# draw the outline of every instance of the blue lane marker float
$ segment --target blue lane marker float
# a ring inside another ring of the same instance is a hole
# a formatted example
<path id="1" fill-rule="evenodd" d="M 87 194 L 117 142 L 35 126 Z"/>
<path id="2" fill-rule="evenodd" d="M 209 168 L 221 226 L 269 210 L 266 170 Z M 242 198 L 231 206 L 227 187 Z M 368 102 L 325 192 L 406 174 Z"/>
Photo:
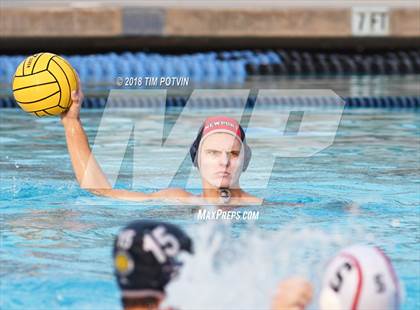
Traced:
<path id="1" fill-rule="evenodd" d="M 344 98 L 346 108 L 387 108 L 410 109 L 420 109 L 420 97 L 416 96 L 387 96 L 385 97 L 350 97 Z M 276 98 L 273 97 L 264 99 L 258 103 L 268 107 L 294 107 L 292 106 L 301 107 L 309 106 L 316 107 L 325 107 L 325 108 L 337 106 L 337 101 L 329 97 L 302 97 Z M 194 107 L 203 108 L 213 108 L 218 107 L 229 108 L 241 106 L 241 102 L 235 97 L 221 97 L 207 98 L 198 98 L 194 103 Z M 116 107 L 145 108 L 143 107 L 160 107 L 161 103 L 159 99 L 153 100 L 146 98 L 141 99 L 120 97 L 113 100 L 112 105 Z M 98 97 L 92 96 L 88 96 L 84 99 L 83 108 L 88 109 L 102 109 L 106 104 L 107 97 L 102 96 Z M 185 106 L 188 98 L 180 96 L 167 96 L 166 103 L 166 107 L 181 107 Z M 0 100 L 0 108 L 19 108 L 13 97 L 2 97 Z M 255 97 L 250 96 L 247 100 L 247 107 L 252 108 L 255 103 Z"/>
<path id="2" fill-rule="evenodd" d="M 286 50 L 249 50 L 199 53 L 183 55 L 168 55 L 152 53 L 134 52 L 82 55 L 63 55 L 72 64 L 79 74 L 83 83 L 94 85 L 112 83 L 117 77 L 146 76 L 183 76 L 190 77 L 193 82 L 224 81 L 244 81 L 248 75 L 343 75 L 356 74 L 383 75 L 420 74 L 420 49 L 370 54 L 352 54 Z M 10 85 L 15 70 L 18 65 L 26 56 L 22 55 L 14 56 L 0 55 L 0 83 Z"/>

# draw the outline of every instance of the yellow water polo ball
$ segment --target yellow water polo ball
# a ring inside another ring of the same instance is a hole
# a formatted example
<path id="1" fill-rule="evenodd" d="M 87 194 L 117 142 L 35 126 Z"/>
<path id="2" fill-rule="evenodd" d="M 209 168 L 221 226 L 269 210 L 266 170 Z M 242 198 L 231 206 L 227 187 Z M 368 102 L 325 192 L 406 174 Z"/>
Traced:
<path id="1" fill-rule="evenodd" d="M 28 57 L 20 63 L 16 70 L 13 80 L 13 94 L 16 101 L 23 110 L 39 117 L 60 114 L 68 109 L 72 103 L 71 98 L 71 92 L 77 89 L 77 74 L 70 64 L 63 58 L 57 55 L 50 53 L 39 53 Z"/>

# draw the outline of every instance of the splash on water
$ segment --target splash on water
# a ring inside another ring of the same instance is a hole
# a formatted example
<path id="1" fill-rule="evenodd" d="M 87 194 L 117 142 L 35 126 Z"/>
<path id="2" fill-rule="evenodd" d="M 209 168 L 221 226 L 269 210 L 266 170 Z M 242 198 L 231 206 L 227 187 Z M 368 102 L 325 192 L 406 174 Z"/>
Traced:
<path id="1" fill-rule="evenodd" d="M 365 239 L 363 230 L 355 229 L 354 234 L 344 236 L 339 233 L 339 228 L 330 227 L 328 231 L 308 228 L 298 229 L 291 225 L 276 231 L 264 231 L 253 226 L 249 227 L 238 236 L 232 234 L 232 223 L 209 223 L 196 227 L 191 234 L 194 239 L 194 255 L 183 257 L 184 267 L 176 280 L 170 284 L 167 291 L 168 297 L 166 304 L 186 310 L 197 309 L 269 309 L 274 292 L 280 281 L 291 276 L 302 276 L 311 281 L 316 288 L 321 281 L 323 269 L 328 261 L 339 249 L 352 243 L 356 240 L 361 243 Z M 316 296 L 312 305 L 316 307 Z"/>

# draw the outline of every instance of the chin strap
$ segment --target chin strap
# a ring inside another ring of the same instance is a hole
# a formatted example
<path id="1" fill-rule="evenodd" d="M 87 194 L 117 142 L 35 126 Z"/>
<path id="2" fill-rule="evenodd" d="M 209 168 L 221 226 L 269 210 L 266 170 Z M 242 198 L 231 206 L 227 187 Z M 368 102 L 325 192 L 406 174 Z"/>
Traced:
<path id="1" fill-rule="evenodd" d="M 217 191 L 219 192 L 219 197 L 221 202 L 225 204 L 229 203 L 231 199 L 231 191 L 227 188 L 221 188 Z"/>

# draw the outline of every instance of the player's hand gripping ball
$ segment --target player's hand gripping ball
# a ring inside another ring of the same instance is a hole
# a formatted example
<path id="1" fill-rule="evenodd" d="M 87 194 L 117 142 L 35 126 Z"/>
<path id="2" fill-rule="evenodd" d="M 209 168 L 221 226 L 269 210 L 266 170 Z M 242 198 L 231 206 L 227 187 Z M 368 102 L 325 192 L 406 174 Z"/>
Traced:
<path id="1" fill-rule="evenodd" d="M 39 117 L 51 115 L 58 115 L 68 110 L 72 102 L 71 97 L 71 92 L 77 89 L 77 74 L 70 64 L 60 56 L 50 53 L 40 53 L 28 57 L 18 66 L 13 79 L 13 90 L 14 98 L 22 109 Z"/>

